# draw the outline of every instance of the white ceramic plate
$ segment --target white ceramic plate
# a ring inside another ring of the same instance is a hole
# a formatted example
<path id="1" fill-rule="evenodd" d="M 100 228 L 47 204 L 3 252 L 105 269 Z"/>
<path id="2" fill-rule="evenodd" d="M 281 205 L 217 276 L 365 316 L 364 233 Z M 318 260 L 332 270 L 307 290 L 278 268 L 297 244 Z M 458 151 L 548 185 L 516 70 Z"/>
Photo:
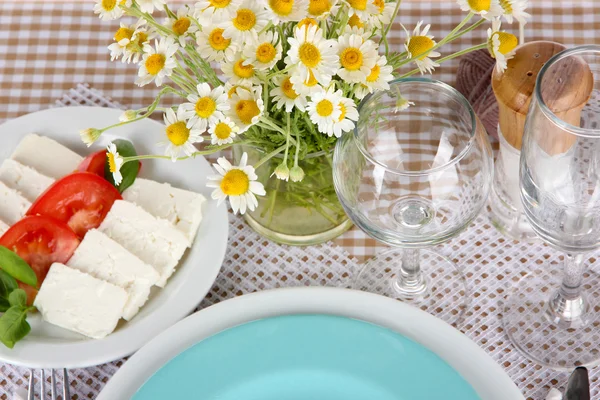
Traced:
<path id="1" fill-rule="evenodd" d="M 170 327 L 189 313 L 200 303 L 214 282 L 222 264 L 226 248 L 228 235 L 228 220 L 226 206 L 217 207 L 216 202 L 210 199 L 210 191 L 205 185 L 207 176 L 213 173 L 208 162 L 202 157 L 174 163 L 167 160 L 144 160 L 141 176 L 161 182 L 167 182 L 177 187 L 202 193 L 208 200 L 203 207 L 203 220 L 194 244 L 185 254 L 176 271 L 164 289 L 154 288 L 149 301 L 131 322 L 121 321 L 114 333 L 101 340 L 93 340 L 43 322 L 39 315 L 30 315 L 28 319 L 32 326 L 32 332 L 11 350 L 0 345 L 0 361 L 35 368 L 75 368 L 92 366 L 112 361 L 133 353 L 162 331 Z M 110 139 L 125 138 L 132 141 L 140 154 L 161 154 L 165 151 L 157 143 L 164 140 L 164 127 L 155 121 L 145 120 L 107 131 L 97 143 L 88 149 L 81 141 L 77 132 L 88 127 L 103 127 L 117 122 L 122 111 L 97 107 L 65 107 L 46 110 L 26 115 L 8 122 L 0 126 L 0 161 L 7 159 L 23 137 L 29 133 L 35 133 L 52 138 L 82 155 L 86 155 L 104 148 Z"/>
<path id="2" fill-rule="evenodd" d="M 368 293 L 344 289 L 314 288 L 289 288 L 261 292 L 228 300 L 203 310 L 185 319 L 155 338 L 132 357 L 108 383 L 97 400 L 128 399 L 162 366 L 178 354 L 202 340 L 229 328 L 255 320 L 276 316 L 300 314 L 323 314 L 341 316 L 370 322 L 393 330 L 423 345 L 443 359 L 467 381 L 483 400 L 523 400 L 524 398 L 516 386 L 498 364 L 473 342 L 464 335 L 444 322 L 418 309 L 392 299 Z"/>

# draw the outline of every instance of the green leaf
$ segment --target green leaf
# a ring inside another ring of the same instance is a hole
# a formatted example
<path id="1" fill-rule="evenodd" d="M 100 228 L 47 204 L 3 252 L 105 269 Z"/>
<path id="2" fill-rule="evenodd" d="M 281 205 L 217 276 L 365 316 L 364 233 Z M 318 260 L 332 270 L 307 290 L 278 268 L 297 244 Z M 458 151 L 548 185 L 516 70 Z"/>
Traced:
<path id="1" fill-rule="evenodd" d="M 30 266 L 20 257 L 15 253 L 5 247 L 0 246 L 0 268 L 15 279 L 33 287 L 37 288 L 37 276 Z"/>
<path id="2" fill-rule="evenodd" d="M 6 298 L 2 297 L 0 297 L 0 312 L 5 312 L 10 308 L 10 304 L 8 300 Z"/>
<path id="3" fill-rule="evenodd" d="M 29 307 L 11 306 L 0 318 L 0 341 L 7 347 L 12 349 L 16 343 L 25 337 L 30 332 L 31 328 L 28 322 L 26 321 L 27 313 L 31 308 Z"/>
<path id="4" fill-rule="evenodd" d="M 27 300 L 27 296 L 26 292 L 22 289 L 14 289 L 10 294 L 8 298 L 9 302 L 11 306 L 17 306 L 26 307 Z"/>
<path id="5" fill-rule="evenodd" d="M 18 287 L 17 281 L 11 276 L 7 273 L 4 270 L 0 269 L 0 298 L 5 300 L 8 299 L 9 294 Z M 6 310 L 0 310 L 1 312 Z"/>
<path id="6" fill-rule="evenodd" d="M 123 177 L 122 182 L 118 185 L 116 185 L 112 174 L 109 167 L 108 162 L 105 165 L 105 178 L 122 193 L 133 184 L 138 175 L 140 163 L 139 160 L 134 160 L 126 163 L 121 167 L 120 171 Z M 123 139 L 118 139 L 113 141 L 113 143 L 116 147 L 119 154 L 123 157 L 128 157 L 137 156 L 137 153 L 132 143 Z"/>

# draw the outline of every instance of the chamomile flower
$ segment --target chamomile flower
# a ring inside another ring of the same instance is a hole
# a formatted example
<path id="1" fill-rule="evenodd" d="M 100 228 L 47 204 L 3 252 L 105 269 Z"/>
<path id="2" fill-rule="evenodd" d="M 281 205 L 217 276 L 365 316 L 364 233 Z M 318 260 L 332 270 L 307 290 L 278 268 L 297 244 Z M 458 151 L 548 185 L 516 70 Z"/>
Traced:
<path id="1" fill-rule="evenodd" d="M 517 20 L 519 23 L 524 24 L 527 22 L 527 19 L 531 18 L 531 15 L 525 11 L 528 5 L 528 0 L 500 0 L 499 3 L 503 10 L 503 15 L 508 23 L 512 25 L 513 20 Z"/>
<path id="2" fill-rule="evenodd" d="M 186 112 L 183 108 L 179 107 L 176 115 L 172 108 L 168 108 L 163 117 L 166 127 L 166 132 L 167 142 L 164 142 L 167 146 L 165 154 L 170 157 L 174 163 L 179 156 L 181 152 L 190 157 L 196 150 L 193 143 L 199 143 L 203 141 L 201 135 L 203 131 L 198 120 L 191 119 L 189 120 L 185 119 Z"/>
<path id="3" fill-rule="evenodd" d="M 224 90 L 227 95 L 227 98 L 230 99 L 235 94 L 238 89 L 245 90 L 249 92 L 253 91 L 251 86 L 246 86 L 237 84 L 233 84 L 230 82 L 226 82 L 224 86 Z"/>
<path id="4" fill-rule="evenodd" d="M 345 34 L 338 37 L 337 53 L 339 57 L 339 61 L 341 66 L 337 73 L 344 81 L 352 83 L 358 83 L 365 82 L 367 76 L 369 75 L 377 60 L 377 46 L 372 40 L 366 40 L 361 36 L 354 34 Z"/>
<path id="5" fill-rule="evenodd" d="M 494 20 L 492 23 L 492 28 L 488 28 L 488 40 L 487 45 L 491 56 L 496 59 L 496 71 L 501 72 L 507 68 L 507 60 L 513 58 L 515 53 L 515 49 L 518 44 L 518 38 L 514 35 L 500 30 L 501 24 L 500 20 Z"/>
<path id="6" fill-rule="evenodd" d="M 377 7 L 372 0 L 345 0 L 350 7 L 349 12 L 350 16 L 355 15 L 366 21 L 373 14 L 377 14 Z"/>
<path id="7" fill-rule="evenodd" d="M 306 96 L 300 94 L 295 91 L 290 75 L 285 75 L 283 76 L 279 76 L 274 79 L 274 82 L 276 86 L 271 92 L 273 96 L 273 102 L 275 102 L 278 109 L 280 109 L 285 106 L 286 112 L 291 112 L 295 105 L 300 111 L 304 111 L 307 104 Z"/>
<path id="8" fill-rule="evenodd" d="M 238 166 L 234 166 L 224 157 L 219 158 L 216 164 L 213 165 L 220 175 L 212 176 L 207 177 L 210 181 L 207 186 L 215 189 L 210 196 L 217 201 L 219 205 L 228 197 L 233 211 L 237 214 L 238 210 L 243 215 L 247 209 L 254 211 L 258 204 L 257 196 L 264 196 L 266 193 L 263 185 L 257 181 L 258 178 L 253 167 L 247 164 L 248 155 L 244 152 Z"/>
<path id="9" fill-rule="evenodd" d="M 331 86 L 326 92 L 316 93 L 311 97 L 311 101 L 308 103 L 307 108 L 311 121 L 317 125 L 319 131 L 331 137 L 334 133 L 334 124 L 339 121 L 342 111 L 339 105 L 341 101 L 341 91 L 335 92 Z"/>
<path id="10" fill-rule="evenodd" d="M 80 137 L 81 139 L 87 147 L 89 147 L 99 138 L 102 133 L 103 132 L 98 129 L 94 128 L 89 128 L 82 130 L 78 133 L 80 133 Z"/>
<path id="11" fill-rule="evenodd" d="M 239 129 L 233 122 L 230 118 L 226 117 L 211 125 L 208 131 L 211 136 L 211 145 L 222 145 L 232 143 L 234 138 L 239 130 Z"/>
<path id="12" fill-rule="evenodd" d="M 169 17 L 165 19 L 164 24 L 166 26 L 173 31 L 175 39 L 179 42 L 180 46 L 184 47 L 185 45 L 186 38 L 190 35 L 194 34 L 198 29 L 197 25 L 193 23 L 189 15 L 189 9 L 186 7 L 182 7 L 177 11 L 176 18 Z"/>
<path id="13" fill-rule="evenodd" d="M 252 0 L 244 0 L 234 14 L 229 17 L 218 26 L 224 29 L 223 36 L 231 39 L 237 43 L 245 43 L 258 39 L 258 33 L 268 24 L 268 16 L 267 12 L 261 4 Z"/>
<path id="14" fill-rule="evenodd" d="M 362 28 L 355 26 L 346 25 L 344 28 L 343 35 L 349 36 L 350 35 L 357 35 L 361 37 L 362 37 L 363 41 L 367 40 L 368 39 L 372 36 L 371 33 Z"/>
<path id="15" fill-rule="evenodd" d="M 371 0 L 376 7 L 377 11 L 370 16 L 369 19 L 370 24 L 378 28 L 381 28 L 391 22 L 392 16 L 394 12 L 396 2 L 385 2 L 385 0 Z"/>
<path id="16" fill-rule="evenodd" d="M 239 133 L 243 133 L 259 121 L 260 117 L 264 111 L 264 106 L 262 98 L 262 92 L 261 85 L 252 89 L 248 89 L 241 87 L 236 89 L 235 93 L 229 98 L 230 109 L 227 114 L 231 119 L 240 129 Z"/>
<path id="17" fill-rule="evenodd" d="M 282 22 L 299 21 L 306 16 L 307 0 L 266 0 L 265 4 L 270 15 L 270 20 L 275 24 Z"/>
<path id="18" fill-rule="evenodd" d="M 430 28 L 429 24 L 421 31 L 422 20 L 416 25 L 412 36 L 404 27 L 407 37 L 405 44 L 405 48 L 407 51 L 407 58 L 412 58 L 424 54 L 415 60 L 415 62 L 422 74 L 431 72 L 440 65 L 436 63 L 431 59 L 440 56 L 440 53 L 435 51 L 430 51 L 436 44 L 432 35 L 427 35 Z"/>
<path id="19" fill-rule="evenodd" d="M 308 17 L 299 21 L 297 25 L 296 24 L 296 29 L 298 29 L 304 27 L 305 29 L 311 26 L 315 26 L 318 27 L 318 22 L 316 19 L 309 17 Z"/>
<path id="20" fill-rule="evenodd" d="M 138 112 L 135 110 L 130 110 L 127 110 L 120 115 L 119 117 L 119 121 L 122 122 L 129 122 L 137 118 L 138 116 Z"/>
<path id="21" fill-rule="evenodd" d="M 309 17 L 322 19 L 332 14 L 335 14 L 339 7 L 338 0 L 308 0 L 308 5 L 307 10 Z"/>
<path id="22" fill-rule="evenodd" d="M 407 109 L 411 106 L 414 106 L 415 104 L 414 102 L 410 101 L 403 97 L 404 96 L 399 95 L 394 108 L 394 113 L 396 113 Z"/>
<path id="23" fill-rule="evenodd" d="M 176 66 L 176 62 L 173 56 L 178 51 L 178 46 L 172 37 L 166 37 L 159 40 L 155 40 L 155 48 L 149 43 L 144 44 L 144 55 L 142 59 L 138 73 L 138 78 L 136 82 L 139 86 L 143 86 L 155 80 L 156 86 L 160 86 L 163 82 L 164 78 L 171 75 L 172 71 Z"/>
<path id="24" fill-rule="evenodd" d="M 249 44 L 243 49 L 243 57 L 247 60 L 243 61 L 245 65 L 251 64 L 258 70 L 263 70 L 270 69 L 282 58 L 282 46 L 277 33 L 274 33 L 269 31 L 259 35 L 257 42 Z"/>
<path id="25" fill-rule="evenodd" d="M 99 14 L 100 19 L 105 20 L 112 20 L 120 18 L 124 14 L 124 10 L 120 7 L 122 6 L 131 7 L 131 0 L 96 0 L 96 4 L 95 4 L 93 9 L 95 14 Z"/>
<path id="26" fill-rule="evenodd" d="M 305 82 L 309 79 L 309 74 L 311 71 L 316 80 L 323 85 L 326 85 L 336 73 L 339 67 L 339 60 L 336 53 L 337 41 L 324 39 L 322 30 L 315 26 L 310 26 L 294 29 L 294 37 L 287 38 L 290 45 L 285 62 L 287 66 L 297 66 L 296 71 Z"/>
<path id="27" fill-rule="evenodd" d="M 185 111 L 184 117 L 194 120 L 201 131 L 205 131 L 208 126 L 212 126 L 218 121 L 224 118 L 224 112 L 228 110 L 230 106 L 227 101 L 227 96 L 222 85 L 211 90 L 210 86 L 206 83 L 201 83 L 197 85 L 197 93 L 191 94 L 187 97 L 188 103 L 184 103 L 179 107 Z"/>
<path id="28" fill-rule="evenodd" d="M 368 20 L 364 20 L 360 18 L 357 14 L 353 14 L 349 19 L 347 25 L 347 27 L 353 28 L 357 28 L 362 29 L 366 31 L 368 28 L 368 23 L 367 25 Z"/>
<path id="29" fill-rule="evenodd" d="M 357 121 L 359 116 L 356 106 L 353 100 L 342 96 L 342 92 L 338 90 L 337 94 L 340 96 L 338 106 L 341 111 L 341 113 L 337 121 L 333 122 L 333 135 L 339 138 L 343 133 L 351 131 L 355 125 L 355 121 Z"/>
<path id="30" fill-rule="evenodd" d="M 194 15 L 203 26 L 222 22 L 235 15 L 235 11 L 240 7 L 241 0 L 200 0 L 195 5 L 195 10 Z"/>
<path id="31" fill-rule="evenodd" d="M 115 42 L 108 46 L 111 53 L 111 61 L 124 56 L 127 49 L 127 47 L 130 43 L 137 26 L 140 22 L 134 25 L 130 25 L 120 22 L 120 27 L 115 33 L 113 38 Z"/>
<path id="32" fill-rule="evenodd" d="M 503 11 L 500 5 L 498 0 L 457 0 L 458 4 L 463 11 L 471 12 L 480 16 L 485 19 L 490 20 L 501 15 L 502 15 Z"/>
<path id="33" fill-rule="evenodd" d="M 123 157 L 118 153 L 115 143 L 110 142 L 107 147 L 107 158 L 109 170 L 112 174 L 115 184 L 118 185 L 122 182 L 123 178 L 122 174 L 121 174 L 120 170 L 124 163 Z"/>
<path id="34" fill-rule="evenodd" d="M 303 79 L 300 74 L 296 74 L 292 73 L 290 79 L 294 91 L 299 94 L 305 96 L 311 96 L 316 93 L 322 92 L 324 91 L 323 86 L 320 85 L 315 78 L 313 73 L 309 71 L 309 79 L 307 80 Z M 331 78 L 327 77 L 329 78 L 325 82 L 325 86 L 329 85 Z"/>
<path id="35" fill-rule="evenodd" d="M 355 95 L 359 100 L 364 98 L 367 94 L 371 93 L 375 90 L 388 90 L 389 86 L 388 82 L 394 79 L 392 74 L 393 68 L 391 65 L 387 65 L 387 60 L 385 56 L 378 56 L 376 64 L 371 70 L 370 74 L 366 78 L 365 82 L 360 85 L 355 91 Z"/>
<path id="36" fill-rule="evenodd" d="M 244 86 L 249 86 L 255 83 L 260 83 L 259 77 L 257 75 L 254 65 L 246 63 L 246 60 L 241 53 L 237 53 L 232 62 L 224 62 L 221 64 L 221 68 L 224 74 L 232 84 L 236 84 Z"/>
<path id="37" fill-rule="evenodd" d="M 165 0 L 136 0 L 137 3 L 141 11 L 147 13 L 152 14 L 155 8 L 159 10 L 162 10 L 165 4 Z"/>
<path id="38" fill-rule="evenodd" d="M 202 32 L 197 32 L 196 37 L 197 45 L 197 50 L 202 57 L 208 61 L 216 61 L 220 62 L 225 61 L 233 61 L 238 47 L 229 39 L 223 36 L 224 29 L 219 27 L 212 27 L 210 28 L 205 26 Z"/>

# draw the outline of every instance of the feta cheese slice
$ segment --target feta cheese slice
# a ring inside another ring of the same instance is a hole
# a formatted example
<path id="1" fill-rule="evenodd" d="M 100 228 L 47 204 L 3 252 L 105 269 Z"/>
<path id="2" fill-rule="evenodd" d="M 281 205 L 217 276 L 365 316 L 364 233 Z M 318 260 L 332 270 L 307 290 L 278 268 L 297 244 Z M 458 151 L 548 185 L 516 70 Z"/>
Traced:
<path id="1" fill-rule="evenodd" d="M 0 168 L 0 180 L 9 187 L 20 192 L 27 199 L 32 202 L 36 200 L 55 180 L 37 172 L 35 169 L 24 165 L 12 159 L 5 159 Z"/>
<path id="2" fill-rule="evenodd" d="M 54 179 L 58 179 L 75 171 L 83 159 L 81 156 L 55 141 L 47 137 L 34 134 L 30 134 L 25 136 L 11 156 L 12 159 L 20 163 L 31 167 L 43 174 Z"/>
<path id="3" fill-rule="evenodd" d="M 53 263 L 40 289 L 34 302 L 34 306 L 39 310 L 44 320 L 50 323 L 95 339 L 100 339 L 113 332 L 119 320 L 123 314 L 123 310 L 127 300 L 127 292 L 122 288 L 93 277 L 87 274 L 59 263 Z"/>
<path id="4" fill-rule="evenodd" d="M 201 194 L 181 189 L 175 188 L 168 184 L 140 178 L 137 178 L 132 186 L 123 193 L 123 199 L 136 204 L 154 216 L 169 221 L 187 237 L 189 247 L 193 242 L 202 219 L 202 205 L 206 199 Z"/>
<path id="5" fill-rule="evenodd" d="M 0 237 L 9 229 L 9 225 L 5 223 L 1 220 L 0 221 Z"/>
<path id="6" fill-rule="evenodd" d="M 1 220 L 10 225 L 14 224 L 22 218 L 31 206 L 31 203 L 18 192 L 8 187 L 7 185 L 0 181 L 0 220 Z"/>
<path id="7" fill-rule="evenodd" d="M 158 273 L 151 267 L 129 252 L 120 245 L 98 230 L 89 230 L 73 255 L 66 265 L 70 267 L 125 289 L 128 295 L 128 300 L 124 308 L 123 319 L 130 320 L 148 300 L 151 288 L 159 279 Z"/>
<path id="8" fill-rule="evenodd" d="M 117 200 L 98 229 L 100 231 L 108 236 L 146 263 L 152 266 L 160 276 L 156 285 L 160 287 L 164 286 L 187 248 L 188 242 L 186 237 L 168 221 L 156 218 L 141 208 L 132 203 L 121 200 Z"/>

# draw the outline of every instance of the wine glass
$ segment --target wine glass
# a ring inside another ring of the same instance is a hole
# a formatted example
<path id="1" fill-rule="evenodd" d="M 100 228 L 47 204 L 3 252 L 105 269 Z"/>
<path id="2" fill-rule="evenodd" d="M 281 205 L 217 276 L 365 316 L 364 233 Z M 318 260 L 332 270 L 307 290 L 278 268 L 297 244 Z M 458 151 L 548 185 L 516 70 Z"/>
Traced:
<path id="1" fill-rule="evenodd" d="M 564 272 L 561 283 L 560 272 L 547 265 L 532 265 L 531 271 L 514 287 L 504 307 L 503 318 L 505 329 L 513 344 L 530 359 L 550 368 L 569 370 L 580 365 L 597 365 L 600 359 L 600 278 L 591 271 L 584 273 L 585 254 L 600 248 L 600 46 L 582 46 L 558 53 L 546 63 L 538 75 L 533 97 L 527 117 L 520 162 L 521 198 L 527 218 L 535 232 L 542 240 L 564 253 Z"/>
<path id="2" fill-rule="evenodd" d="M 493 166 L 492 155 L 486 132 L 467 101 L 459 92 L 442 82 L 419 78 L 406 78 L 390 82 L 390 89 L 367 96 L 359 106 L 359 119 L 353 134 L 349 133 L 338 140 L 334 155 L 334 184 L 341 203 L 353 222 L 370 236 L 395 248 L 384 252 L 368 262 L 355 277 L 353 288 L 381 294 L 413 304 L 450 322 L 458 320 L 466 309 L 469 299 L 465 278 L 453 262 L 438 253 L 424 249 L 447 241 L 468 226 L 484 206 L 490 188 Z"/>

